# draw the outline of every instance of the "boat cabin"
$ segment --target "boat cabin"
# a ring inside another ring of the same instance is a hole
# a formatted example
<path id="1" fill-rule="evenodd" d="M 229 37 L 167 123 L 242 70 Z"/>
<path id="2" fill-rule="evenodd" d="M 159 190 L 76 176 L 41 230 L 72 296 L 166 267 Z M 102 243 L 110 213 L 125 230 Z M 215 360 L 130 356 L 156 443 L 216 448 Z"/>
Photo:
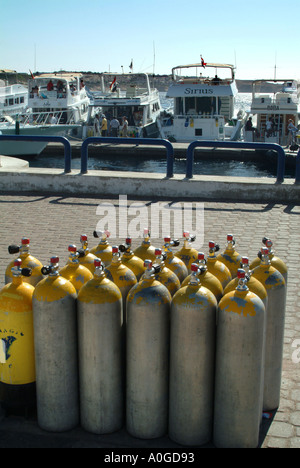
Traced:
<path id="1" fill-rule="evenodd" d="M 0 116 L 5 115 L 11 115 L 16 114 L 20 112 L 24 112 L 27 106 L 28 100 L 28 88 L 22 84 L 18 83 L 17 72 L 12 70 L 0 70 Z"/>
<path id="2" fill-rule="evenodd" d="M 253 123 L 256 130 L 250 133 L 246 134 L 246 141 L 257 141 L 269 143 L 277 143 L 283 146 L 287 145 L 289 141 L 289 131 L 288 127 L 290 120 L 296 128 L 299 124 L 299 96 L 297 90 L 297 83 L 292 80 L 275 79 L 273 80 L 255 80 L 252 85 L 252 99 L 250 112 L 253 116 Z"/>
<path id="3" fill-rule="evenodd" d="M 28 105 L 32 110 L 33 113 L 54 112 L 60 124 L 70 124 L 79 123 L 86 120 L 87 116 L 88 108 L 90 101 L 85 88 L 82 75 L 79 73 L 57 73 L 53 74 L 42 74 L 37 76 L 33 79 L 29 79 L 29 88 Z"/>
<path id="4" fill-rule="evenodd" d="M 168 90 L 166 97 L 174 99 L 174 113 L 172 125 L 164 127 L 165 136 L 169 138 L 172 137 L 176 141 L 193 141 L 199 139 L 218 140 L 222 140 L 226 138 L 226 132 L 225 127 L 232 124 L 231 129 L 234 127 L 232 120 L 234 113 L 234 102 L 237 91 L 235 80 L 234 68 L 232 65 L 208 63 L 197 63 L 188 65 L 174 67 L 172 70 L 172 77 L 173 81 Z"/>

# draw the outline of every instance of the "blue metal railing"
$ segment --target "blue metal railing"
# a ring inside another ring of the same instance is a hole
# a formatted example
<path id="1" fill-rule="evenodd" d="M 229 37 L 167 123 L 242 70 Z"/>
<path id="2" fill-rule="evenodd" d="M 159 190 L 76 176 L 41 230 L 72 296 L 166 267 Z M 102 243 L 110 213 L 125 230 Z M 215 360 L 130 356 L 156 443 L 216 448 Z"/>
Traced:
<path id="1" fill-rule="evenodd" d="M 300 148 L 299 148 L 296 158 L 296 166 L 295 179 L 295 183 L 300 183 Z"/>
<path id="2" fill-rule="evenodd" d="M 193 141 L 188 147 L 187 151 L 186 172 L 186 178 L 193 178 L 194 151 L 195 147 L 202 147 L 225 148 L 239 148 L 243 149 L 264 150 L 271 150 L 276 151 L 278 156 L 277 163 L 277 183 L 280 183 L 284 181 L 285 163 L 285 153 L 282 147 L 279 144 L 259 143 L 237 142 L 221 141 Z M 300 173 L 300 170 L 297 171 Z"/>
<path id="3" fill-rule="evenodd" d="M 162 139 L 140 138 L 131 138 L 109 137 L 90 137 L 85 139 L 82 145 L 81 150 L 81 173 L 83 174 L 87 173 L 88 159 L 88 145 L 94 143 L 112 143 L 132 145 L 136 144 L 137 145 L 141 144 L 146 145 L 165 146 L 167 151 L 167 172 L 166 176 L 169 178 L 173 177 L 174 154 L 174 150 L 172 144 L 167 140 Z"/>
<path id="4" fill-rule="evenodd" d="M 278 156 L 277 165 L 277 183 L 284 182 L 285 160 L 285 153 L 283 149 L 279 144 L 271 143 L 230 142 L 226 141 L 219 142 L 213 141 L 200 141 L 198 140 L 191 143 L 187 148 L 186 161 L 186 178 L 193 178 L 194 149 L 198 147 L 227 148 L 233 148 L 260 150 L 271 150 L 276 151 Z M 167 140 L 162 139 L 134 138 L 104 137 L 90 137 L 83 141 L 81 149 L 81 174 L 87 173 L 88 153 L 88 145 L 92 143 L 104 143 L 135 144 L 139 144 L 159 146 L 165 146 L 167 151 L 167 178 L 173 178 L 174 152 L 173 145 Z M 64 173 L 71 173 L 72 150 L 70 142 L 66 137 L 60 136 L 40 136 L 18 135 L 4 135 L 0 134 L 0 141 L 32 141 L 55 142 L 62 143 L 64 147 L 65 166 Z M 300 183 L 300 148 L 296 157 L 295 183 Z"/>
<path id="5" fill-rule="evenodd" d="M 72 156 L 71 149 L 71 145 L 69 141 L 66 137 L 60 136 L 40 136 L 18 135 L 0 135 L 0 141 L 31 141 L 44 142 L 48 143 L 49 142 L 53 142 L 62 143 L 64 146 L 65 168 L 64 171 L 66 173 L 71 173 L 71 162 Z"/>

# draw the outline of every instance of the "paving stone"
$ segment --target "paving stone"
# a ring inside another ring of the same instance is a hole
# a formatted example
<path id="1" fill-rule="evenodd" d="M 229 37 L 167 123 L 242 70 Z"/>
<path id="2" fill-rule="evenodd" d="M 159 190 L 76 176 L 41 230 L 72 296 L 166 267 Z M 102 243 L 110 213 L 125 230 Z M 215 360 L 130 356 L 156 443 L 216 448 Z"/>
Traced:
<path id="1" fill-rule="evenodd" d="M 227 233 L 233 233 L 236 240 L 236 249 L 242 255 L 247 255 L 250 261 L 255 258 L 262 245 L 261 241 L 264 236 L 269 236 L 273 241 L 276 254 L 286 262 L 289 269 L 288 292 L 286 312 L 285 335 L 283 358 L 283 373 L 280 409 L 274 412 L 272 421 L 263 438 L 262 447 L 299 447 L 300 431 L 300 363 L 292 363 L 293 341 L 300 338 L 299 267 L 300 261 L 299 236 L 300 206 L 279 204 L 233 203 L 218 201 L 204 201 L 203 234 L 203 251 L 207 256 L 209 239 L 218 242 L 222 251 L 225 247 Z M 119 198 L 102 199 L 101 194 L 97 197 L 76 197 L 21 194 L 0 194 L 0 212 L 1 218 L 0 235 L 0 287 L 4 286 L 4 273 L 7 265 L 12 259 L 7 250 L 8 245 L 12 243 L 20 244 L 22 236 L 28 236 L 31 241 L 31 253 L 44 264 L 48 264 L 50 257 L 57 254 L 60 258 L 60 264 L 64 265 L 68 258 L 67 248 L 70 243 L 80 246 L 80 235 L 84 233 L 88 235 L 90 249 L 99 242 L 92 236 L 101 218 L 98 206 L 104 203 L 115 209 L 116 232 L 109 238 L 109 243 L 118 245 L 124 241 L 128 222 L 133 221 L 141 231 L 145 226 L 142 217 L 138 226 L 137 212 L 127 216 L 127 221 L 119 211 Z M 110 447 L 121 447 L 126 436 L 126 446 L 135 446 L 133 440 L 123 431 L 118 436 L 110 438 Z M 152 199 L 138 200 L 140 208 L 144 208 L 150 216 L 153 204 L 162 201 L 153 197 Z M 174 219 L 169 226 L 165 226 L 165 235 L 173 233 Z M 162 246 L 162 238 L 152 238 L 152 243 L 158 247 Z M 134 249 L 141 243 L 141 238 L 135 237 L 132 243 Z M 133 212 L 135 199 L 127 199 L 127 203 Z M 163 200 L 165 206 L 173 202 L 180 203 L 180 200 Z M 0 424 L 0 431 L 5 430 L 5 418 Z M 162 443 L 170 447 L 170 441 L 164 439 Z M 56 434 L 55 441 L 61 437 Z M 122 238 L 117 234 L 121 230 Z M 76 440 L 69 443 L 76 445 Z M 18 426 L 19 434 L 22 429 Z"/>

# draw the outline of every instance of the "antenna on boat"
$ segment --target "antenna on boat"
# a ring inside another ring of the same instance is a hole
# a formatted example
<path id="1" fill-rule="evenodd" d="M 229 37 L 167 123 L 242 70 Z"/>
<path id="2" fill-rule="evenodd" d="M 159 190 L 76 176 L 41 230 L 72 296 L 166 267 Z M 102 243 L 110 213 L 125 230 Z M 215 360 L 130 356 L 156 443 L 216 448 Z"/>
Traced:
<path id="1" fill-rule="evenodd" d="M 34 43 L 34 73 L 36 73 L 36 43 Z"/>
<path id="2" fill-rule="evenodd" d="M 276 80 L 276 76 L 277 66 L 276 61 L 277 63 L 277 52 L 275 52 L 275 59 L 274 74 L 274 80 Z"/>
<path id="3" fill-rule="evenodd" d="M 153 40 L 153 77 L 155 73 L 155 43 Z"/>

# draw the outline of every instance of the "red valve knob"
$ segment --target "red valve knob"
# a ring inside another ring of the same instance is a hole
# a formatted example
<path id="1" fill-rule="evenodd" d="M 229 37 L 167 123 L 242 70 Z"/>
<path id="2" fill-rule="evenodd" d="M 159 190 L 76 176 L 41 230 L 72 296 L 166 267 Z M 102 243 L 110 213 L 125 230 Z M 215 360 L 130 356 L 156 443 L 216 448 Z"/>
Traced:
<path id="1" fill-rule="evenodd" d="M 238 269 L 237 272 L 237 277 L 241 279 L 244 279 L 245 277 L 245 271 L 242 269 Z"/>

